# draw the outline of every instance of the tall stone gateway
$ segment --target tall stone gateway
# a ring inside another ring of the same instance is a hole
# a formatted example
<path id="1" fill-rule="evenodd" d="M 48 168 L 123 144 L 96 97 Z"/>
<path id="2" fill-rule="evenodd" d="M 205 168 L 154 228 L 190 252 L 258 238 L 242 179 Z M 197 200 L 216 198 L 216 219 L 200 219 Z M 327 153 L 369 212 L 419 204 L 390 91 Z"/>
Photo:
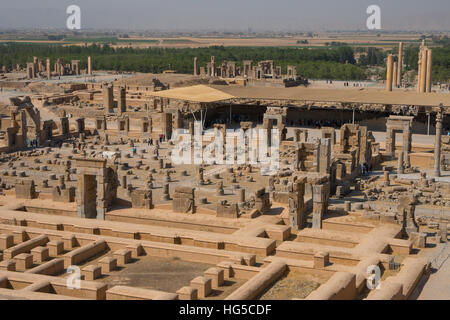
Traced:
<path id="1" fill-rule="evenodd" d="M 77 212 L 79 217 L 84 218 L 104 220 L 106 211 L 110 208 L 117 197 L 117 188 L 119 185 L 117 174 L 117 170 L 113 167 L 107 165 L 107 161 L 102 159 L 93 159 L 77 158 L 76 161 L 78 180 L 78 187 L 76 192 L 77 206 Z"/>

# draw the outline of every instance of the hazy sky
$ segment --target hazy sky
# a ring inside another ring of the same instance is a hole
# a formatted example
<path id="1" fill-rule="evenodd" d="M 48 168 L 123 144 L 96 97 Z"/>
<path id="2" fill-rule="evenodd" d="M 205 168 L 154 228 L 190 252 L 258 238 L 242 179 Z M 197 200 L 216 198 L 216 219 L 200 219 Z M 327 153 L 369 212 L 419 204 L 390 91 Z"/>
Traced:
<path id="1" fill-rule="evenodd" d="M 376 4 L 381 7 L 382 29 L 387 30 L 450 30 L 450 0 L 292 0 L 68 0 L 0 0 L 0 28 L 65 28 L 67 6 L 73 4 L 80 6 L 82 28 L 146 29 L 171 30 L 239 30 L 246 31 L 249 26 L 255 31 L 306 30 L 365 30 L 367 17 L 366 10 L 369 5 Z"/>

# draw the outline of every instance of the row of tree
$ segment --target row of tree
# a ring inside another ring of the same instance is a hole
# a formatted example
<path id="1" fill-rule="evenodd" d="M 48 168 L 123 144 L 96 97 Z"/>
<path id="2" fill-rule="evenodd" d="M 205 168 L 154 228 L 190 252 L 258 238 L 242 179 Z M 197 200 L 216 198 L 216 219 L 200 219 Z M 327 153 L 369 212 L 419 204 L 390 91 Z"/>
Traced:
<path id="1" fill-rule="evenodd" d="M 311 79 L 363 80 L 369 77 L 368 66 L 385 66 L 386 52 L 376 48 L 354 48 L 347 46 L 335 48 L 307 48 L 273 47 L 231 47 L 215 46 L 203 48 L 134 48 L 130 47 L 114 48 L 108 45 L 92 45 L 88 46 L 49 44 L 3 43 L 0 47 L 0 65 L 10 67 L 20 63 L 24 68 L 27 62 L 31 62 L 34 55 L 42 59 L 50 58 L 53 62 L 58 58 L 63 58 L 68 64 L 72 60 L 81 60 L 81 68 L 87 68 L 87 56 L 92 56 L 93 68 L 97 70 L 109 70 L 159 73 L 167 69 L 175 70 L 180 73 L 193 73 L 193 58 L 197 56 L 200 66 L 205 66 L 214 55 L 218 64 L 225 60 L 235 61 L 242 67 L 242 60 L 253 60 L 255 65 L 257 61 L 266 60 L 274 60 L 275 65 L 280 65 L 285 74 L 288 65 L 296 65 L 298 74 Z M 436 80 L 445 81 L 449 80 L 450 46 L 434 49 L 434 75 Z M 417 47 L 407 47 L 405 51 L 406 70 L 417 69 Z M 355 52 L 361 53 L 358 64 L 355 59 Z"/>

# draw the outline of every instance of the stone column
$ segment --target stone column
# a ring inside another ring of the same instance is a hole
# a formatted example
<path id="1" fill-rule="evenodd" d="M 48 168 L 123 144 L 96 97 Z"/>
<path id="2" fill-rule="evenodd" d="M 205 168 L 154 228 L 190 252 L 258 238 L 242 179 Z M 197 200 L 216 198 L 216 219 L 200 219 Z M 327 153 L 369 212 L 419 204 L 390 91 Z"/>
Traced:
<path id="1" fill-rule="evenodd" d="M 420 87 L 421 79 L 421 75 L 422 57 L 422 52 L 423 48 L 421 46 L 418 55 L 418 66 L 417 83 L 417 92 L 421 93 L 420 92 L 421 88 Z"/>
<path id="2" fill-rule="evenodd" d="M 431 78 L 432 72 L 432 51 L 433 50 L 430 49 L 426 50 L 427 54 L 426 81 L 426 85 L 425 92 L 429 93 L 431 92 L 432 84 L 432 76 Z"/>
<path id="3" fill-rule="evenodd" d="M 423 49 L 421 53 L 422 59 L 421 57 L 420 76 L 419 91 L 420 93 L 424 93 L 426 88 L 426 84 L 427 64 L 427 49 Z"/>
<path id="4" fill-rule="evenodd" d="M 397 173 L 399 174 L 403 174 L 404 172 L 404 156 L 403 152 L 399 152 L 398 157 L 398 164 Z"/>
<path id="5" fill-rule="evenodd" d="M 239 204 L 241 204 L 245 203 L 245 189 L 241 188 L 243 189 L 239 189 Z"/>
<path id="6" fill-rule="evenodd" d="M 312 185 L 313 200 L 313 213 L 312 228 L 321 229 L 322 227 L 322 222 L 323 216 L 327 213 L 328 205 L 329 189 L 327 185 Z"/>
<path id="7" fill-rule="evenodd" d="M 92 65 L 91 58 L 92 57 L 88 56 L 88 75 L 92 75 Z"/>
<path id="8" fill-rule="evenodd" d="M 46 60 L 46 64 L 47 78 L 50 79 L 51 77 L 51 69 L 50 60 L 48 57 Z"/>
<path id="9" fill-rule="evenodd" d="M 168 183 L 164 183 L 166 184 L 163 184 L 163 193 L 161 197 L 162 202 L 163 201 L 167 201 L 170 200 L 169 188 L 169 184 Z"/>
<path id="10" fill-rule="evenodd" d="M 213 55 L 211 58 L 211 76 L 214 77 L 216 76 L 216 71 L 215 58 Z"/>
<path id="11" fill-rule="evenodd" d="M 397 87 L 398 86 L 397 71 L 398 67 L 397 62 L 394 62 L 393 67 L 393 87 Z"/>
<path id="12" fill-rule="evenodd" d="M 388 127 L 387 129 L 386 136 L 386 151 L 387 155 L 392 156 L 394 156 L 395 148 L 395 134 L 394 130 L 393 130 Z"/>
<path id="13" fill-rule="evenodd" d="M 393 56 L 391 55 L 388 56 L 387 64 L 386 89 L 388 91 L 392 91 L 393 72 Z"/>
<path id="14" fill-rule="evenodd" d="M 198 76 L 198 58 L 196 57 L 194 57 L 194 76 Z"/>
<path id="15" fill-rule="evenodd" d="M 403 44 L 401 41 L 399 44 L 398 60 L 397 75 L 397 80 L 398 86 L 401 86 L 402 84 L 402 73 L 403 55 Z"/>
<path id="16" fill-rule="evenodd" d="M 404 162 L 406 166 L 406 167 L 410 167 L 409 152 L 411 151 L 410 149 L 411 141 L 410 143 L 411 136 L 410 131 L 404 131 L 403 134 L 403 144 Z"/>
<path id="17" fill-rule="evenodd" d="M 440 177 L 441 175 L 440 163 L 441 153 L 441 139 L 442 131 L 443 111 L 441 106 L 436 116 L 436 126 L 435 145 L 435 149 L 434 153 L 435 155 L 434 172 L 434 176 L 436 177 Z"/>
<path id="18" fill-rule="evenodd" d="M 34 71 L 33 77 L 36 77 L 37 76 L 38 68 L 38 59 L 37 57 L 33 57 L 33 61 Z"/>

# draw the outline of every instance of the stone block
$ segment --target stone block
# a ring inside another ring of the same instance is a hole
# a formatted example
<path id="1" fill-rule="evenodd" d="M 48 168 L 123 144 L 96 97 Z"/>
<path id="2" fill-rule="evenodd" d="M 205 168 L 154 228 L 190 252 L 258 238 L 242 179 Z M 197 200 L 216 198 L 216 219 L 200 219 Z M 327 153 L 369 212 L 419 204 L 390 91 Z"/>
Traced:
<path id="1" fill-rule="evenodd" d="M 190 283 L 190 287 L 197 289 L 199 298 L 205 298 L 209 295 L 211 294 L 212 287 L 212 283 L 211 279 L 208 279 L 202 276 L 201 276 L 194 278 Z"/>
<path id="2" fill-rule="evenodd" d="M 120 265 L 124 265 L 130 262 L 132 257 L 132 251 L 128 249 L 121 249 L 116 251 L 115 251 L 113 255 L 117 260 L 117 264 Z"/>
<path id="3" fill-rule="evenodd" d="M 64 241 L 54 240 L 47 243 L 47 247 L 49 248 L 49 254 L 51 257 L 55 257 L 63 253 L 64 251 Z"/>
<path id="4" fill-rule="evenodd" d="M 179 300 L 197 300 L 198 298 L 198 290 L 194 288 L 187 286 L 181 288 L 176 292 L 178 295 Z"/>
<path id="5" fill-rule="evenodd" d="M 0 234 L 0 250 L 4 250 L 14 246 L 14 236 L 9 234 Z"/>
<path id="6" fill-rule="evenodd" d="M 33 264 L 33 255 L 25 253 L 23 253 L 14 257 L 14 261 L 16 262 L 16 270 L 23 271 L 32 268 Z"/>
<path id="7" fill-rule="evenodd" d="M 223 270 L 219 268 L 212 267 L 212 268 L 207 269 L 204 273 L 205 278 L 210 279 L 211 279 L 212 285 L 213 288 L 217 288 L 223 285 L 224 281 L 224 270 Z"/>
<path id="8" fill-rule="evenodd" d="M 314 256 L 314 268 L 317 269 L 325 268 L 328 264 L 329 266 L 329 253 L 327 252 L 319 251 L 321 252 L 317 252 Z"/>
<path id="9" fill-rule="evenodd" d="M 102 270 L 100 266 L 94 265 L 89 265 L 87 266 L 82 268 L 82 275 L 84 275 L 84 280 L 88 281 L 92 281 L 97 279 L 101 277 L 102 273 L 101 270 Z"/>
<path id="10" fill-rule="evenodd" d="M 98 263 L 98 264 L 101 268 L 101 272 L 103 273 L 107 273 L 113 271 L 117 269 L 117 259 L 115 258 L 109 257 L 105 257 L 101 259 L 100 259 Z"/>
<path id="11" fill-rule="evenodd" d="M 0 271 L 16 271 L 16 262 L 13 260 L 5 260 L 0 262 Z"/>
<path id="12" fill-rule="evenodd" d="M 33 260 L 37 263 L 41 263 L 45 261 L 49 258 L 49 248 L 45 247 L 36 247 L 31 250 L 31 253 L 33 257 Z"/>

